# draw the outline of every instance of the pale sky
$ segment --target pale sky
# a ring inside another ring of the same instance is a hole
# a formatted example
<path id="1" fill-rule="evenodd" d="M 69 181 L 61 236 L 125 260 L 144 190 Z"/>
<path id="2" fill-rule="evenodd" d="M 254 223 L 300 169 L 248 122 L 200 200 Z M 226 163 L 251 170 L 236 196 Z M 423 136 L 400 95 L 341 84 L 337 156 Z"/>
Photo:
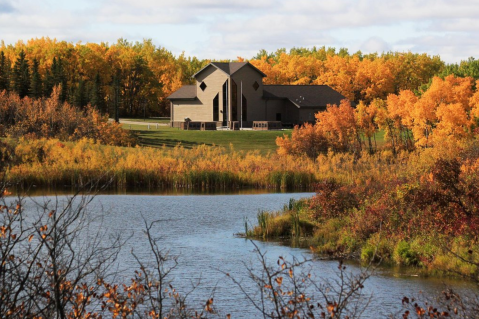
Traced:
<path id="1" fill-rule="evenodd" d="M 351 54 L 360 49 L 363 53 L 390 51 L 408 51 L 438 55 L 447 62 L 457 62 L 472 56 L 479 59 L 479 0 L 270 0 L 76 0 L 0 0 L 0 39 L 7 44 L 44 36 L 72 42 L 104 42 L 115 43 L 120 37 L 132 42 L 150 38 L 155 45 L 164 47 L 177 55 L 184 51 L 188 55 L 212 59 L 235 59 L 239 56 L 250 59 L 261 49 L 272 51 L 282 48 L 323 46 L 346 47 Z"/>

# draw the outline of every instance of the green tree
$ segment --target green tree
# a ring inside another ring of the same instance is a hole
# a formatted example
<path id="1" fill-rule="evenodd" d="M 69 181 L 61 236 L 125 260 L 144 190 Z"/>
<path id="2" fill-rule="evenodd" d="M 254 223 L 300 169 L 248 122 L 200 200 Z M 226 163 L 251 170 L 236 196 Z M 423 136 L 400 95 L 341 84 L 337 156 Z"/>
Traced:
<path id="1" fill-rule="evenodd" d="M 61 86 L 61 90 L 59 98 L 63 102 L 67 101 L 68 95 L 68 87 L 63 65 L 62 59 L 54 57 L 50 69 L 46 71 L 44 87 L 44 95 L 48 97 L 52 94 L 53 88 L 56 86 Z"/>
<path id="2" fill-rule="evenodd" d="M 446 65 L 446 66 L 442 72 L 438 74 L 439 77 L 444 78 L 447 76 L 452 74 L 456 76 L 463 77 L 471 77 L 475 79 L 479 79 L 479 60 L 476 60 L 473 56 L 467 59 L 469 60 L 461 61 L 459 64 L 455 63 Z"/>
<path id="3" fill-rule="evenodd" d="M 35 59 L 33 59 L 32 72 L 31 85 L 30 96 L 33 98 L 41 98 L 43 95 L 43 85 L 41 76 L 39 72 L 39 62 Z"/>
<path id="4" fill-rule="evenodd" d="M 85 83 L 81 78 L 77 86 L 73 97 L 73 104 L 79 108 L 83 108 L 88 104 L 88 100 L 86 92 Z"/>
<path id="5" fill-rule="evenodd" d="M 0 92 L 5 90 L 9 92 L 10 86 L 9 80 L 10 76 L 10 62 L 5 56 L 4 51 L 0 52 Z"/>
<path id="6" fill-rule="evenodd" d="M 67 101 L 68 97 L 68 87 L 67 80 L 64 69 L 63 61 L 60 57 L 57 62 L 56 69 L 53 74 L 54 76 L 54 81 L 55 85 L 61 85 L 60 100 L 63 102 Z"/>
<path id="7" fill-rule="evenodd" d="M 29 64 L 24 51 L 22 50 L 20 54 L 15 63 L 13 71 L 13 88 L 16 93 L 22 98 L 30 94 L 30 84 L 31 80 Z"/>
<path id="8" fill-rule="evenodd" d="M 97 73 L 95 77 L 95 82 L 94 80 L 93 85 L 91 97 L 91 102 L 92 106 L 96 107 L 102 114 L 106 113 L 106 108 L 103 90 L 102 91 L 101 79 L 99 73 Z"/>
<path id="9" fill-rule="evenodd" d="M 155 85 L 158 85 L 158 81 L 154 77 L 154 75 L 148 65 L 146 60 L 141 56 L 135 56 L 129 69 L 127 69 L 123 78 L 123 100 L 126 113 L 131 116 L 138 116 L 141 112 L 143 110 L 141 101 L 149 98 L 150 88 Z"/>
<path id="10" fill-rule="evenodd" d="M 43 95 L 47 97 L 50 97 L 52 93 L 53 89 L 55 85 L 53 71 L 55 67 L 56 69 L 56 58 L 54 58 L 53 61 L 52 65 L 50 69 L 46 69 L 44 80 L 43 88 L 44 90 Z"/>

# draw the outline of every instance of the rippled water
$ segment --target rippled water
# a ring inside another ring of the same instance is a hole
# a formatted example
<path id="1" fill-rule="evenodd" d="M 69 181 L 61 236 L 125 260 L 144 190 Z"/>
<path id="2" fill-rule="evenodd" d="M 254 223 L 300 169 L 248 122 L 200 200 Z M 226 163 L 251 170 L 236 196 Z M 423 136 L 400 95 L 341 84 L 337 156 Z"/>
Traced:
<path id="1" fill-rule="evenodd" d="M 103 228 L 106 233 L 120 232 L 126 236 L 131 236 L 119 257 L 119 267 L 125 277 L 131 276 L 138 266 L 130 254 L 132 249 L 138 257 L 146 259 L 151 258 L 143 231 L 144 225 L 143 217 L 146 221 L 160 220 L 155 229 L 155 235 L 161 237 L 161 245 L 173 255 L 179 255 L 179 265 L 172 274 L 175 286 L 180 291 L 187 291 L 191 286 L 191 282 L 201 281 L 199 288 L 192 294 L 190 302 L 194 306 L 200 306 L 214 290 L 215 305 L 224 313 L 231 313 L 233 318 L 253 318 L 258 315 L 249 305 L 244 295 L 222 272 L 227 272 L 233 277 L 244 281 L 246 287 L 252 287 L 246 278 L 245 264 L 257 264 L 253 244 L 247 240 L 235 237 L 235 233 L 244 232 L 244 218 L 248 218 L 250 222 L 255 222 L 258 210 L 279 210 L 292 198 L 309 197 L 312 193 L 294 193 L 288 194 L 232 195 L 147 196 L 129 195 L 98 195 L 89 207 L 94 211 L 104 216 Z M 364 313 L 365 318 L 385 317 L 389 314 L 400 310 L 403 296 L 417 295 L 420 291 L 432 295 L 437 294 L 444 289 L 445 284 L 452 285 L 457 289 L 474 289 L 473 285 L 465 282 L 428 279 L 403 275 L 399 272 L 383 269 L 366 282 L 365 293 L 374 295 L 368 311 Z M 255 242 L 262 251 L 266 251 L 271 263 L 275 263 L 278 256 L 305 258 L 312 258 L 308 250 L 283 246 L 276 243 Z M 334 278 L 337 261 L 313 261 L 313 272 L 317 278 Z M 349 265 L 350 271 L 358 271 L 358 266 Z"/>

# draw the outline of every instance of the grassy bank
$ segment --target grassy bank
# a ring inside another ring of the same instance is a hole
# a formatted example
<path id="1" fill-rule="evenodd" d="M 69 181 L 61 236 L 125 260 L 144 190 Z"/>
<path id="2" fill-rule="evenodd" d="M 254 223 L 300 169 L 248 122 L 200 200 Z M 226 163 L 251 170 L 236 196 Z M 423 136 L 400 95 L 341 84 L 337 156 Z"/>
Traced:
<path id="1" fill-rule="evenodd" d="M 459 148 L 419 150 L 410 154 L 404 153 L 395 159 L 376 156 L 364 156 L 356 162 L 347 161 L 344 157 L 325 156 L 319 160 L 320 167 L 329 169 L 330 174 L 320 170 L 321 177 L 328 176 L 316 185 L 317 194 L 310 199 L 290 203 L 281 212 L 259 212 L 256 227 L 247 231 L 250 237 L 268 239 L 288 238 L 302 241 L 304 245 L 311 246 L 318 254 L 339 258 L 352 258 L 367 262 L 374 258 L 388 264 L 413 266 L 427 273 L 452 273 L 479 278 L 479 147 L 476 143 Z"/>

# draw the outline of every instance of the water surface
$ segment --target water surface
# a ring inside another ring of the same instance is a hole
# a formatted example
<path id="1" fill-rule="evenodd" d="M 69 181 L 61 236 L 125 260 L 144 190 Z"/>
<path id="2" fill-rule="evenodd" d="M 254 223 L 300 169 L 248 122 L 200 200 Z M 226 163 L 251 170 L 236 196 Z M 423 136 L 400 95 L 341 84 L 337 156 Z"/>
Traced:
<path id="1" fill-rule="evenodd" d="M 254 224 L 258 210 L 279 210 L 293 198 L 311 197 L 313 193 L 293 193 L 289 194 L 219 195 L 140 196 L 136 195 L 97 195 L 90 207 L 95 213 L 104 216 L 102 230 L 107 233 L 119 232 L 126 236 L 131 236 L 120 254 L 118 267 L 127 279 L 139 267 L 130 253 L 132 249 L 138 257 L 147 260 L 151 257 L 143 230 L 145 222 L 159 221 L 154 230 L 155 236 L 161 237 L 161 246 L 172 254 L 179 256 L 179 265 L 171 275 L 175 286 L 180 292 L 189 290 L 192 282 L 198 282 L 201 278 L 201 284 L 190 297 L 191 306 L 199 307 L 214 292 L 215 304 L 222 313 L 231 313 L 233 318 L 255 318 L 258 314 L 250 306 L 244 295 L 223 273 L 228 273 L 233 277 L 244 282 L 245 287 L 253 292 L 252 284 L 247 279 L 246 265 L 258 266 L 254 246 L 250 241 L 236 237 L 235 233 L 243 232 L 245 218 Z M 474 290 L 475 286 L 467 282 L 424 278 L 411 276 L 411 272 L 400 272 L 383 269 L 366 281 L 365 294 L 374 296 L 369 309 L 362 317 L 369 318 L 384 317 L 401 309 L 401 301 L 403 297 L 417 295 L 420 291 L 430 295 L 438 295 L 447 285 L 451 285 L 457 290 Z M 279 256 L 290 258 L 313 258 L 309 250 L 283 246 L 278 243 L 255 241 L 259 248 L 265 252 L 273 265 Z M 336 279 L 337 261 L 316 260 L 312 264 L 313 276 L 319 281 L 321 277 L 330 280 Z M 354 272 L 358 272 L 360 268 L 350 263 L 347 268 Z"/>

